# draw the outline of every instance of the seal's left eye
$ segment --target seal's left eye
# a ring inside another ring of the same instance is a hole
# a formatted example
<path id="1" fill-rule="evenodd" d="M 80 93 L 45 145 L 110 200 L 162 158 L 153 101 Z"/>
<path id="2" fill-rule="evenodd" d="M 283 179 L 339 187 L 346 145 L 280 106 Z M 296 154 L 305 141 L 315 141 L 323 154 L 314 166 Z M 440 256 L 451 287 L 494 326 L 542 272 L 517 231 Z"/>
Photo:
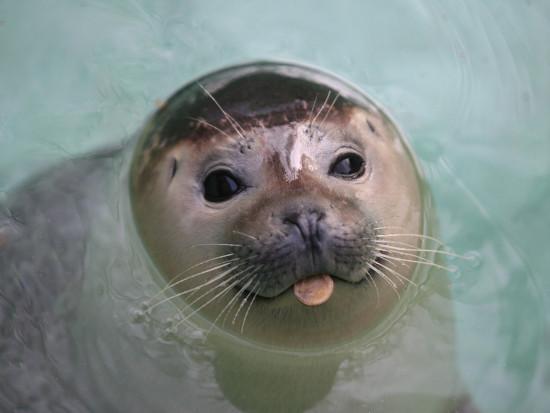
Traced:
<path id="1" fill-rule="evenodd" d="M 338 157 L 330 167 L 329 174 L 340 178 L 347 179 L 354 179 L 358 178 L 364 174 L 365 170 L 365 161 L 362 157 L 355 153 L 347 153 Z"/>
<path id="2" fill-rule="evenodd" d="M 236 177 L 233 176 L 229 171 L 223 170 L 210 172 L 203 182 L 203 191 L 205 199 L 210 202 L 215 202 L 217 203 L 227 201 L 238 193 L 243 189 L 243 186 Z"/>

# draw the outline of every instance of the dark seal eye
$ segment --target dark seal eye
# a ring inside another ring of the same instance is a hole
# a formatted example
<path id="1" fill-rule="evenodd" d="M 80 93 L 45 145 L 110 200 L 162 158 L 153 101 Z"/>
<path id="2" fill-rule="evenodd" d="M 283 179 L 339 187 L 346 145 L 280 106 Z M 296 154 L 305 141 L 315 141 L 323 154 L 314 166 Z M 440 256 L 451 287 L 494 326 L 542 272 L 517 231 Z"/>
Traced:
<path id="1" fill-rule="evenodd" d="M 210 173 L 205 179 L 203 183 L 203 188 L 204 196 L 207 201 L 219 203 L 229 200 L 243 189 L 243 187 L 239 180 L 232 175 L 231 172 L 224 170 L 218 170 Z"/>
<path id="2" fill-rule="evenodd" d="M 334 163 L 330 166 L 329 174 L 340 178 L 347 179 L 356 179 L 363 175 L 365 171 L 365 162 L 363 158 L 357 154 L 353 153 L 347 153 L 338 157 Z"/>

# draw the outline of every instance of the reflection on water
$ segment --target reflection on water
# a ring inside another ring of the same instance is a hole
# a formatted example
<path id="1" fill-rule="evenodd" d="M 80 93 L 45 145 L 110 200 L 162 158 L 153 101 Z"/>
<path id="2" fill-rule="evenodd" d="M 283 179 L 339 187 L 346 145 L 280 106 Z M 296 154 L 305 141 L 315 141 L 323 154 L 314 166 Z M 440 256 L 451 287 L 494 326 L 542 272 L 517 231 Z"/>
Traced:
<path id="1" fill-rule="evenodd" d="M 549 282 L 542 278 L 547 262 L 543 252 L 550 219 L 544 207 L 549 199 L 550 118 L 545 115 L 550 103 L 550 47 L 542 40 L 550 37 L 550 6 L 544 1 L 509 2 L 419 1 L 396 5 L 337 2 L 317 11 L 313 4 L 254 3 L 241 8 L 221 2 L 97 2 L 92 5 L 64 1 L 40 10 L 28 5 L 0 5 L 0 54 L 2 58 L 0 102 L 0 187 L 6 189 L 40 167 L 105 144 L 129 139 L 158 101 L 198 74 L 235 62 L 263 57 L 297 60 L 323 67 L 351 80 L 387 106 L 407 132 L 423 166 L 436 201 L 441 237 L 455 252 L 475 251 L 474 264 L 454 262 L 459 272 L 450 278 L 455 331 L 454 344 L 460 376 L 477 405 L 485 412 L 546 411 L 550 366 L 545 350 L 548 346 Z M 71 305 L 79 309 L 76 318 L 69 319 L 72 339 L 63 342 L 47 319 L 29 335 L 21 335 L 21 343 L 43 343 L 51 352 L 48 366 L 54 377 L 73 378 L 49 382 L 35 372 L 47 370 L 38 359 L 26 375 L 17 373 L 18 357 L 32 357 L 23 350 L 15 354 L 2 349 L 2 359 L 10 362 L 0 375 L 11 374 L 10 386 L 2 386 L 5 398 L 14 396 L 15 377 L 50 397 L 80 394 L 65 406 L 71 411 L 90 408 L 89 401 L 102 394 L 97 406 L 131 406 L 136 411 L 162 406 L 165 411 L 199 410 L 206 399 L 213 412 L 228 409 L 226 397 L 243 407 L 238 384 L 254 382 L 254 376 L 238 378 L 230 374 L 241 359 L 230 352 L 220 355 L 198 329 L 186 330 L 184 346 L 164 315 L 157 315 L 160 324 L 146 318 L 139 304 L 156 290 L 136 267 L 132 277 L 113 277 L 129 266 L 124 254 L 102 253 L 115 239 L 99 230 L 85 247 L 84 273 L 98 276 L 83 279 L 84 298 L 75 304 L 70 293 L 54 297 L 58 317 Z M 363 411 L 369 388 L 383 388 L 382 368 L 369 368 L 369 354 L 348 354 L 327 362 L 317 388 L 318 411 Z M 8 319 L 13 307 L 2 290 L 2 325 L 17 326 L 18 319 Z M 391 394 L 399 394 L 413 379 L 404 372 L 402 381 L 391 384 Z M 102 218 L 122 220 L 112 202 Z M 22 316 L 35 309 L 33 302 L 21 302 Z M 105 170 L 120 170 L 122 164 L 109 162 Z M 442 323 L 427 313 L 425 323 Z M 43 288 L 23 283 L 16 288 Z M 81 286 L 68 285 L 69 292 Z M 105 199 L 113 200 L 105 188 Z M 382 340 L 377 346 L 391 345 Z"/>

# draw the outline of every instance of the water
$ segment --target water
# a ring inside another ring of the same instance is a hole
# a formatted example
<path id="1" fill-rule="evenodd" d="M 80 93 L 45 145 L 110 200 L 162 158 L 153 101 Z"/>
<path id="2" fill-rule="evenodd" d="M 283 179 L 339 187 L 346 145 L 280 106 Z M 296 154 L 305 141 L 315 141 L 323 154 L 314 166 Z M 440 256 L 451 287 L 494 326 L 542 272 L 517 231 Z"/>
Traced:
<path id="1" fill-rule="evenodd" d="M 473 399 L 483 412 L 547 411 L 550 401 L 550 360 L 546 351 L 550 344 L 550 282 L 546 276 L 550 197 L 550 75 L 550 3 L 543 1 L 416 1 L 406 2 L 288 2 L 243 2 L 239 6 L 220 1 L 197 2 L 78 2 L 60 1 L 40 5 L 0 3 L 0 190 L 7 189 L 44 166 L 103 145 L 129 139 L 155 105 L 187 81 L 210 70 L 253 59 L 266 58 L 299 61 L 329 70 L 355 83 L 388 109 L 407 133 L 424 168 L 437 205 L 442 238 L 457 252 L 476 251 L 479 257 L 477 265 L 456 275 L 452 285 L 459 369 Z"/>

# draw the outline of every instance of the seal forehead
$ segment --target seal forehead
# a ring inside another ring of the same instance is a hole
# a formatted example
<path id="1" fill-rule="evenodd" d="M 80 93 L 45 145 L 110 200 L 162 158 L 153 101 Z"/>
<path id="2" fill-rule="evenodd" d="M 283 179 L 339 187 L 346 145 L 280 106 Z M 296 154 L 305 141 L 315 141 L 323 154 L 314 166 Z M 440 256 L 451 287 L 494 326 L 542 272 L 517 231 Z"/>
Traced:
<path id="1" fill-rule="evenodd" d="M 224 140 L 230 140 L 245 151 L 251 142 L 258 140 L 259 134 L 248 133 L 254 129 L 262 128 L 266 130 L 277 126 L 292 125 L 332 120 L 344 125 L 354 109 L 359 108 L 371 113 L 377 113 L 376 106 L 360 92 L 334 76 L 308 68 L 289 64 L 271 63 L 256 63 L 224 69 L 208 75 L 186 85 L 173 95 L 152 117 L 142 132 L 134 154 L 133 183 L 148 181 L 167 150 L 177 144 L 188 144 L 207 148 L 220 143 Z M 285 152 L 290 155 L 283 163 L 287 179 L 293 179 L 298 171 L 303 170 L 306 141 L 299 138 L 304 132 L 298 129 L 292 144 Z M 281 135 L 270 134 L 268 139 L 279 140 Z"/>
<path id="2" fill-rule="evenodd" d="M 256 63 L 225 69 L 203 77 L 185 86 L 173 95 L 156 113 L 151 120 L 148 136 L 143 136 L 145 148 L 150 141 L 150 136 L 158 135 L 169 145 L 180 140 L 197 140 L 216 132 L 214 126 L 230 133 L 235 132 L 235 121 L 244 129 L 262 123 L 268 127 L 311 118 L 316 115 L 313 109 L 333 103 L 332 113 L 336 113 L 348 106 L 361 106 L 368 109 L 375 107 L 361 93 L 335 77 L 309 68 L 286 64 L 266 63 Z"/>
<path id="3" fill-rule="evenodd" d="M 313 107 L 317 101 L 319 108 L 324 98 L 330 95 L 336 96 L 337 92 L 325 85 L 301 78 L 293 78 L 273 73 L 259 73 L 237 78 L 216 89 L 210 90 L 208 82 L 192 84 L 183 95 L 171 102 L 166 110 L 170 112 L 167 120 L 161 121 L 160 136 L 169 141 L 185 139 L 196 140 L 216 132 L 212 125 L 231 133 L 240 128 L 245 130 L 258 125 L 260 121 L 267 127 L 303 120 L 311 116 Z M 344 100 L 340 99 L 333 108 L 337 110 L 344 105 Z"/>

